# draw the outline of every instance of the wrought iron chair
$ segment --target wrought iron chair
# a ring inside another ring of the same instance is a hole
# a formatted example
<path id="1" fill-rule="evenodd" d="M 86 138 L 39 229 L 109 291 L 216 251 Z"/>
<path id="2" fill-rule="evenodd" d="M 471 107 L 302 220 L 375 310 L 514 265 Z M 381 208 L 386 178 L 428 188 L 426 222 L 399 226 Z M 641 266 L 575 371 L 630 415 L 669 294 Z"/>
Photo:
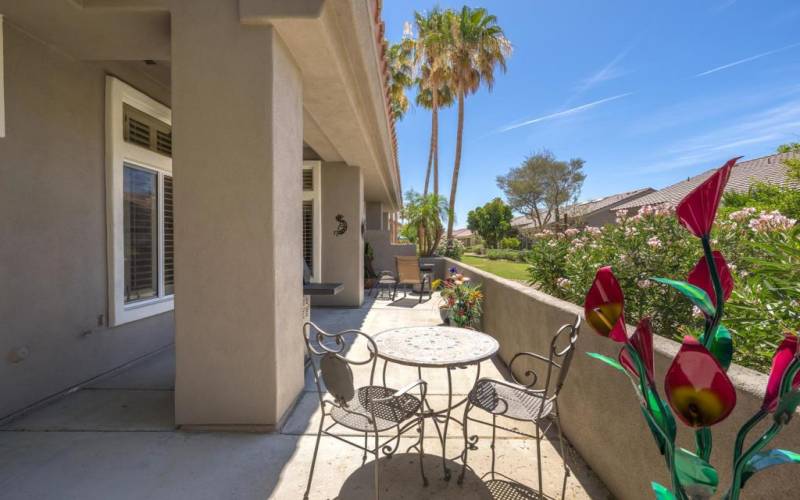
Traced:
<path id="1" fill-rule="evenodd" d="M 393 297 L 393 290 L 397 282 L 394 275 L 392 271 L 385 270 L 380 272 L 377 283 L 375 285 L 376 295 L 375 293 L 376 298 L 381 298 L 383 293 L 384 292 L 388 292 L 389 295 Z"/>
<path id="2" fill-rule="evenodd" d="M 420 286 L 420 293 L 419 302 L 422 302 L 425 291 L 426 283 L 428 286 L 428 298 L 432 298 L 431 284 L 429 280 L 429 274 L 421 272 L 419 258 L 414 256 L 395 256 L 397 272 L 397 278 L 394 289 L 392 300 L 395 300 L 397 290 L 398 286 L 402 286 L 405 298 L 407 289 L 416 286 Z"/>
<path id="3" fill-rule="evenodd" d="M 401 435 L 415 427 L 419 430 L 419 438 L 407 451 L 415 448 L 419 451 L 420 470 L 424 485 L 428 485 L 423 466 L 423 456 L 424 420 L 422 416 L 428 384 L 421 379 L 398 390 L 373 384 L 377 358 L 377 346 L 370 336 L 357 330 L 347 330 L 337 333 L 329 333 L 307 321 L 304 325 L 304 340 L 311 362 L 313 376 L 317 387 L 321 410 L 320 423 L 304 499 L 308 499 L 321 437 L 323 434 L 338 439 L 364 451 L 362 465 L 366 462 L 367 452 L 375 456 L 374 482 L 375 486 L 375 498 L 379 499 L 379 460 L 381 451 L 390 458 L 399 447 Z M 370 385 L 355 388 L 351 365 L 370 365 Z M 355 360 L 345 357 L 346 351 L 359 337 L 366 341 L 367 349 L 366 359 Z M 329 431 L 337 425 L 364 434 L 364 446 Z M 397 433 L 381 443 L 379 434 L 393 429 Z M 374 434 L 374 448 L 369 447 L 368 434 Z M 329 416 L 333 422 L 325 428 L 325 422 Z M 419 398 L 411 393 L 416 387 L 419 391 Z M 352 342 L 348 343 L 346 336 L 353 336 Z"/>
<path id="4" fill-rule="evenodd" d="M 543 428 L 543 420 L 549 416 L 558 428 L 561 453 L 564 464 L 564 477 L 562 489 L 562 498 L 564 497 L 569 470 L 566 461 L 563 436 L 559 417 L 558 396 L 567 376 L 574 353 L 582 318 L 578 316 L 573 324 L 565 324 L 557 332 L 551 341 L 548 357 L 532 352 L 520 352 L 513 357 L 509 365 L 513 382 L 483 378 L 479 379 L 469 394 L 464 413 L 463 430 L 465 447 L 462 453 L 462 470 L 457 483 L 462 484 L 467 464 L 468 451 L 476 450 L 477 436 L 468 436 L 468 420 L 492 426 L 492 439 L 490 448 L 492 452 L 491 471 L 492 480 L 495 476 L 495 440 L 497 428 L 535 439 L 537 452 L 538 484 L 539 498 L 542 498 L 542 485 L 541 438 L 551 425 Z M 523 375 L 531 380 L 527 384 L 517 379 L 513 372 L 514 362 L 523 357 L 546 365 L 546 373 L 543 388 L 536 388 L 538 377 L 533 369 L 526 370 Z M 532 435 L 516 430 L 497 425 L 497 416 L 501 416 L 520 421 L 529 421 L 535 424 L 536 434 Z M 492 421 L 488 422 L 468 416 L 472 408 L 478 408 L 492 414 Z M 558 369 L 557 377 L 553 375 L 554 368 Z"/>

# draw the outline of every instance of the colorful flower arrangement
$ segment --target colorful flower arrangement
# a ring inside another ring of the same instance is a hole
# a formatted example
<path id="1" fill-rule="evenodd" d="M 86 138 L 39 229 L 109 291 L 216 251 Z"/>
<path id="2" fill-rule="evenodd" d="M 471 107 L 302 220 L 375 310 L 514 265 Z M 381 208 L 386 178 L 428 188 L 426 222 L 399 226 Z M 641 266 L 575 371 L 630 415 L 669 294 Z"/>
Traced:
<path id="1" fill-rule="evenodd" d="M 479 284 L 473 284 L 469 278 L 458 272 L 457 267 L 450 267 L 449 272 L 449 277 L 437 284 L 441 287 L 441 295 L 443 306 L 449 310 L 449 319 L 454 325 L 464 328 L 477 328 L 482 312 L 483 295 Z"/>
<path id="2" fill-rule="evenodd" d="M 725 303 L 731 295 L 734 284 L 730 268 L 721 252 L 713 250 L 710 235 L 718 207 L 732 168 L 738 158 L 729 161 L 690 193 L 678 205 L 675 212 L 681 225 L 699 239 L 704 253 L 684 282 L 660 277 L 650 280 L 674 288 L 689 300 L 704 316 L 703 334 L 697 338 L 687 335 L 667 371 L 664 383 L 666 402 L 659 396 L 654 374 L 653 336 L 649 317 L 643 317 L 630 337 L 625 326 L 625 297 L 611 267 L 600 267 L 585 298 L 584 307 L 586 320 L 597 333 L 623 345 L 616 360 L 596 353 L 589 354 L 628 375 L 636 390 L 644 417 L 664 458 L 671 477 L 671 489 L 654 482 L 652 486 L 658 500 L 711 497 L 718 490 L 719 482 L 717 471 L 709 462 L 713 441 L 711 427 L 729 417 L 736 404 L 736 391 L 726 372 L 731 364 L 734 348 L 730 333 L 722 323 Z M 733 450 L 731 483 L 725 494 L 727 500 L 737 500 L 748 479 L 754 474 L 771 466 L 787 463 L 800 463 L 800 454 L 785 450 L 765 448 L 791 419 L 800 401 L 800 357 L 797 334 L 787 332 L 774 355 L 762 406 L 740 429 Z M 695 453 L 675 446 L 677 431 L 674 415 L 695 432 Z M 745 443 L 748 434 L 761 422 L 771 415 L 772 421 L 768 429 L 746 448 Z M 772 218 L 764 224 L 784 224 Z"/>

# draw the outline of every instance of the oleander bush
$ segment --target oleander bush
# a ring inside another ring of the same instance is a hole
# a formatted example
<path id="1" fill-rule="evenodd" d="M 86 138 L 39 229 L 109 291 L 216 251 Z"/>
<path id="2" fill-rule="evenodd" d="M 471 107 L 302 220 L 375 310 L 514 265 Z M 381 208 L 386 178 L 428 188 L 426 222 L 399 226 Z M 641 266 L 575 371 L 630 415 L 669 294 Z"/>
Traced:
<path id="1" fill-rule="evenodd" d="M 436 255 L 450 258 L 461 261 L 465 248 L 462 242 L 456 239 L 447 240 L 443 238 L 440 241 L 435 251 Z"/>
<path id="2" fill-rule="evenodd" d="M 485 247 L 481 244 L 475 244 L 477 245 L 473 245 L 466 248 L 466 252 L 475 254 L 480 255 L 484 255 L 486 250 L 485 251 Z"/>
<path id="3" fill-rule="evenodd" d="M 657 309 L 660 313 L 652 318 L 655 333 L 680 341 L 685 334 L 702 334 L 703 316 L 674 290 L 649 280 L 655 276 L 683 279 L 686 269 L 691 269 L 702 255 L 691 234 L 680 226 L 670 208 L 645 206 L 635 215 L 618 214 L 617 224 L 599 228 L 571 229 L 558 233 L 544 230 L 533 239 L 528 257 L 530 282 L 544 292 L 581 305 L 599 266 L 610 265 L 624 290 L 638 290 L 626 296 L 626 319 L 633 325 L 650 312 Z M 736 283 L 733 294 L 726 307 L 726 324 L 733 334 L 737 363 L 768 372 L 772 356 L 786 329 L 796 329 L 800 321 L 800 231 L 795 220 L 765 206 L 759 209 L 743 205 L 737 198 L 736 203 L 720 210 L 712 238 L 729 263 Z"/>

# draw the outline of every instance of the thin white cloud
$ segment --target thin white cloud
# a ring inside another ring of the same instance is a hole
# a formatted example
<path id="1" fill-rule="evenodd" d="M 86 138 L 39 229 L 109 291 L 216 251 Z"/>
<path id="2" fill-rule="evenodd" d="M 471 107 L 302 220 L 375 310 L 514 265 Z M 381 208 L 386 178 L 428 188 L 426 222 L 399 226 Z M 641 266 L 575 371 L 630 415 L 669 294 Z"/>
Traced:
<path id="1" fill-rule="evenodd" d="M 749 57 L 742 59 L 720 66 L 699 73 L 693 76 L 695 77 L 702 77 L 708 75 L 733 67 L 750 62 L 787 50 L 795 47 L 800 46 L 800 42 L 792 44 L 780 48 L 765 52 Z"/>
<path id="2" fill-rule="evenodd" d="M 627 55 L 631 47 L 628 47 L 617 55 L 608 63 L 598 71 L 582 81 L 577 89 L 577 93 L 580 94 L 603 82 L 618 78 L 626 73 L 626 72 L 619 67 L 619 64 L 623 58 Z"/>
<path id="3" fill-rule="evenodd" d="M 715 7 L 712 10 L 716 12 L 720 12 L 725 10 L 731 7 L 735 4 L 736 4 L 737 0 L 726 0 L 726 1 Z"/>
<path id="4" fill-rule="evenodd" d="M 747 146 L 764 145 L 776 145 L 791 139 L 800 127 L 800 99 L 796 99 L 759 112 L 743 116 L 731 125 L 717 129 L 711 132 L 676 143 L 646 167 L 635 169 L 640 173 L 648 173 L 663 172 L 688 167 L 701 167 L 725 157 L 745 153 L 743 149 Z"/>
<path id="5" fill-rule="evenodd" d="M 500 128 L 497 132 L 501 133 L 542 122 L 550 120 L 558 119 L 584 112 L 602 104 L 623 98 L 634 93 L 630 92 L 613 96 L 588 103 L 561 111 L 554 113 L 542 116 Z"/>

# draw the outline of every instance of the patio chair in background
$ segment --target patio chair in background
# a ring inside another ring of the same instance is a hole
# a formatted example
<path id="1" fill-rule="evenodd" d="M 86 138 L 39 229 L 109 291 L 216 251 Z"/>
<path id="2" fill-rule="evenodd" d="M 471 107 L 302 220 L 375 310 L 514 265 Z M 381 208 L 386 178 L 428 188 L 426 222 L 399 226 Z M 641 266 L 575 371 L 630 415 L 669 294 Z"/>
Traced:
<path id="1" fill-rule="evenodd" d="M 397 282 L 394 273 L 390 271 L 385 270 L 381 271 L 377 282 L 374 287 L 376 291 L 376 298 L 380 298 L 382 293 L 385 291 L 388 291 L 390 296 L 394 297 L 393 291 L 395 287 Z"/>
<path id="2" fill-rule="evenodd" d="M 477 436 L 468 437 L 467 424 L 471 421 L 492 426 L 491 453 L 492 451 L 491 472 L 493 480 L 495 475 L 495 437 L 497 428 L 535 439 L 537 452 L 538 484 L 539 498 L 543 498 L 541 448 L 541 439 L 549 427 L 550 423 L 543 430 L 543 419 L 549 416 L 556 425 L 558 429 L 561 454 L 564 461 L 564 477 L 562 489 L 562 498 L 564 497 L 569 470 L 567 466 L 562 429 L 559 417 L 558 396 L 567 376 L 574 353 L 581 322 L 579 315 L 573 324 L 562 325 L 551 341 L 548 357 L 532 352 L 520 352 L 513 357 L 509 365 L 513 382 L 483 378 L 479 379 L 469 394 L 464 414 L 463 429 L 465 444 L 462 469 L 458 482 L 462 484 L 467 464 L 468 451 L 476 449 Z M 538 377 L 534 369 L 526 369 L 523 374 L 531 380 L 527 384 L 517 379 L 513 372 L 514 362 L 524 357 L 544 365 L 546 370 L 543 388 L 536 388 Z M 497 415 L 520 421 L 529 421 L 535 424 L 536 434 L 532 435 L 497 425 Z M 469 413 L 475 407 L 492 414 L 492 422 L 487 422 L 470 417 Z M 557 377 L 553 374 L 554 368 L 558 370 Z"/>
<path id="3" fill-rule="evenodd" d="M 348 330 L 337 333 L 328 333 L 307 321 L 304 325 L 304 340 L 311 362 L 313 378 L 316 384 L 322 413 L 304 500 L 308 498 L 321 437 L 323 434 L 336 438 L 364 451 L 361 464 L 366 462 L 367 452 L 375 456 L 374 475 L 375 499 L 379 499 L 379 460 L 381 451 L 388 456 L 392 456 L 399 446 L 402 434 L 416 427 L 419 433 L 419 441 L 408 449 L 417 448 L 419 453 L 420 470 L 424 485 L 428 485 L 423 466 L 424 420 L 421 416 L 427 390 L 426 382 L 419 380 L 399 390 L 373 385 L 377 356 L 377 346 L 371 337 L 357 330 Z M 370 386 L 355 388 L 351 365 L 367 365 L 370 369 Z M 337 425 L 364 434 L 364 446 L 329 431 Z M 359 339 L 366 341 L 367 351 L 364 359 L 349 359 L 343 355 Z M 381 443 L 379 433 L 395 429 L 397 434 Z M 370 447 L 368 438 L 371 433 L 374 438 L 374 447 Z M 328 416 L 333 421 L 328 427 L 324 426 Z M 414 389 L 419 390 L 419 397 L 411 394 Z M 348 336 L 353 336 L 349 343 Z"/>
<path id="4" fill-rule="evenodd" d="M 425 291 L 425 285 L 428 284 L 428 295 L 430 300 L 432 293 L 428 275 L 420 270 L 420 265 L 419 258 L 415 256 L 395 256 L 397 272 L 397 278 L 392 299 L 395 300 L 398 286 L 403 286 L 404 296 L 405 297 L 407 288 L 416 286 L 420 286 L 420 296 L 419 301 L 421 304 Z"/>

